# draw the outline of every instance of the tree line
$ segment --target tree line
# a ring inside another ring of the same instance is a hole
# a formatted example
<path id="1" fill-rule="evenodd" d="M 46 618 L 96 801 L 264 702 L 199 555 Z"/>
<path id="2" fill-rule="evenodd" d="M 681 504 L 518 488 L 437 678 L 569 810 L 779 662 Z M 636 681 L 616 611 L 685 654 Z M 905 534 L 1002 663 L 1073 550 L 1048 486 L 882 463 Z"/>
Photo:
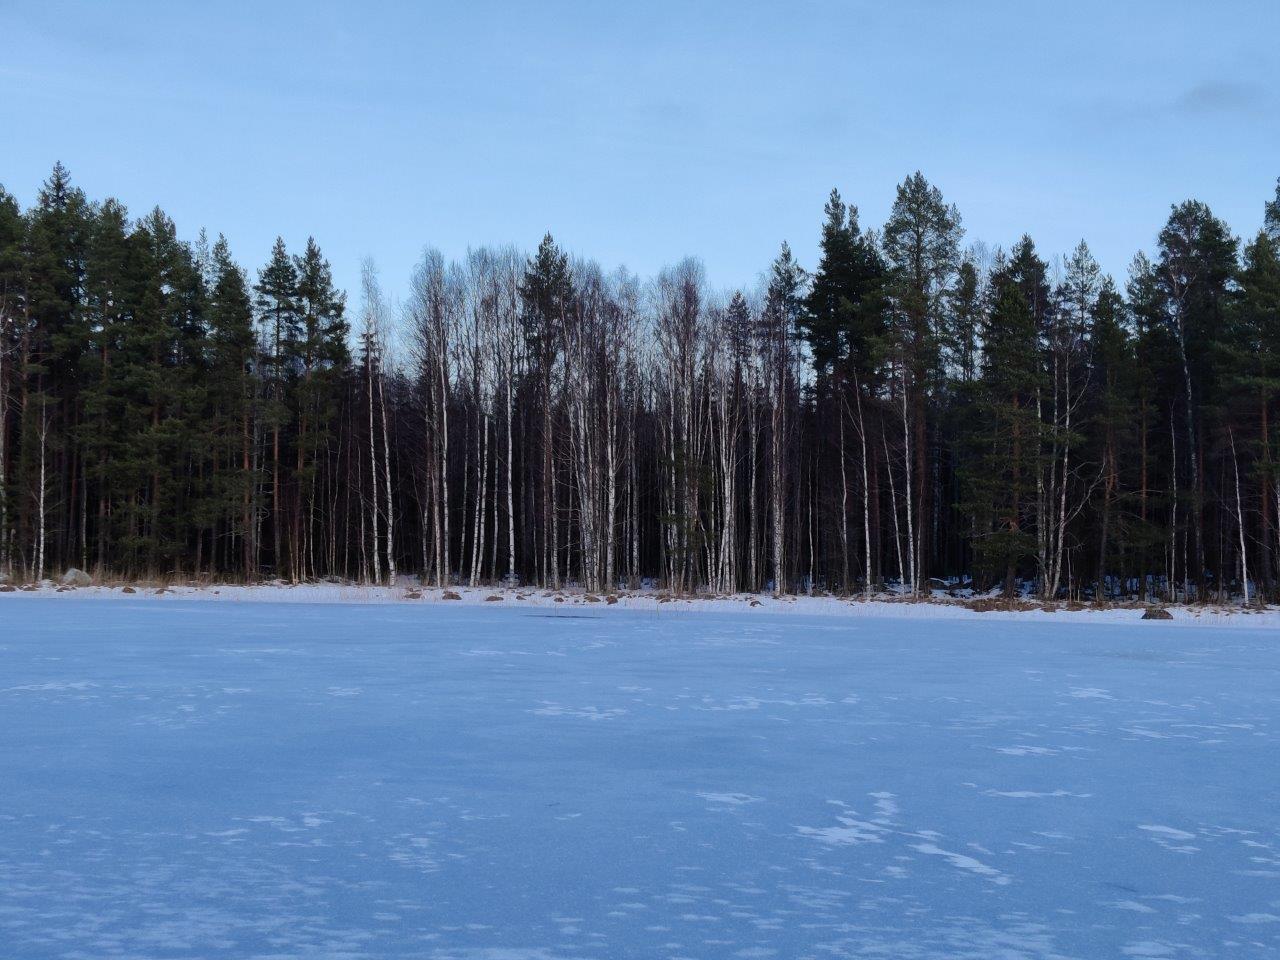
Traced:
<path id="1" fill-rule="evenodd" d="M 1122 286 L 1104 274 L 1084 242 L 1063 256 L 1045 257 L 1025 235 L 1006 249 L 964 244 L 960 213 L 918 172 L 902 181 L 884 226 L 868 229 L 835 189 L 826 203 L 818 263 L 806 271 L 785 243 L 758 286 L 724 293 L 710 289 L 698 260 L 686 259 L 648 279 L 569 255 L 548 235 L 530 256 L 512 247 L 477 247 L 456 263 L 429 249 L 416 267 L 405 302 L 390 304 L 366 263 L 358 306 L 350 308 L 315 240 L 294 254 L 278 239 L 266 265 L 247 273 L 222 237 L 185 242 L 160 208 L 134 220 L 118 201 L 90 202 L 59 163 L 27 211 L 0 187 L 0 574 L 34 581 L 73 565 L 105 577 L 190 576 L 233 580 L 343 578 L 385 583 L 411 572 L 431 584 L 508 582 L 599 590 L 647 582 L 678 592 L 918 592 L 960 586 L 1078 598 L 1267 599 L 1280 585 L 1280 474 L 1275 459 L 1280 366 L 1280 191 L 1264 205 L 1264 229 L 1243 243 L 1200 201 L 1175 204 L 1150 253 L 1135 255 Z"/>

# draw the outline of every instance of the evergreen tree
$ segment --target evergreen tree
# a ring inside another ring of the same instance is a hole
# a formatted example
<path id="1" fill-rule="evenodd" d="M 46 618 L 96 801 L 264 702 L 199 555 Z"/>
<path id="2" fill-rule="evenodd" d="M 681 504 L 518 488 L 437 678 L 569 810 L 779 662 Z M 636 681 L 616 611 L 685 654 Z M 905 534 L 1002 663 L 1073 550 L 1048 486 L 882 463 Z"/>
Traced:
<path id="1" fill-rule="evenodd" d="M 23 372 L 19 359 L 23 333 L 26 329 L 27 310 L 25 240 L 26 226 L 17 200 L 0 185 L 0 574 L 8 574 L 14 545 L 12 493 L 13 456 L 12 443 L 15 427 L 15 381 L 23 379 Z"/>
<path id="2" fill-rule="evenodd" d="M 131 531 L 121 524 L 131 518 L 132 494 L 141 484 L 129 475 L 132 471 L 130 439 L 143 431 L 145 422 L 138 422 L 144 401 L 140 393 L 145 356 L 136 339 L 135 311 L 139 302 L 141 281 L 137 274 L 139 245 L 129 237 L 131 228 L 125 207 L 111 198 L 101 205 L 93 224 L 86 264 L 85 312 L 88 319 L 91 347 L 81 362 L 81 395 L 85 414 L 81 432 L 88 477 L 96 489 L 95 517 L 96 541 L 91 547 L 98 570 L 121 566 L 118 551 Z"/>
<path id="3" fill-rule="evenodd" d="M 996 279 L 996 300 L 983 330 L 984 347 L 977 412 L 964 471 L 965 493 L 979 574 L 1002 578 L 1006 595 L 1013 597 L 1019 573 L 1034 554 L 1036 543 L 1032 525 L 1034 477 L 1038 465 L 1040 423 L 1034 402 L 1038 392 L 1043 386 L 1037 348 L 1037 331 L 1034 317 L 1017 274 L 1011 270 Z"/>
<path id="4" fill-rule="evenodd" d="M 1174 206 L 1168 221 L 1159 236 L 1160 259 L 1156 271 L 1161 296 L 1161 317 L 1177 349 L 1182 376 L 1181 391 L 1185 444 L 1180 460 L 1187 465 L 1191 555 L 1184 565 L 1184 578 L 1197 587 L 1197 596 L 1203 596 L 1206 571 L 1204 508 L 1205 494 L 1201 465 L 1205 460 L 1203 415 L 1207 406 L 1217 402 L 1216 387 L 1217 334 L 1223 327 L 1229 284 L 1236 270 L 1236 242 L 1226 225 L 1216 218 L 1205 204 L 1193 200 Z"/>
<path id="5" fill-rule="evenodd" d="M 941 192 L 918 171 L 898 185 L 896 199 L 883 232 L 882 245 L 890 269 L 889 290 L 893 321 L 890 335 L 898 373 L 902 426 L 902 459 L 909 583 L 913 592 L 930 565 L 929 548 L 935 541 L 933 499 L 936 493 L 932 478 L 930 394 L 941 379 L 939 375 L 945 298 L 959 261 L 959 242 L 963 233 L 958 210 L 944 202 Z"/>
<path id="6" fill-rule="evenodd" d="M 263 427 L 270 433 L 271 486 L 270 505 L 272 540 L 272 562 L 278 574 L 291 573 L 286 567 L 287 559 L 284 552 L 284 509 L 283 498 L 288 478 L 283 474 L 288 436 L 285 432 L 291 420 L 287 382 L 296 372 L 294 362 L 301 337 L 301 321 L 298 300 L 298 278 L 296 265 L 287 252 L 283 239 L 277 236 L 269 262 L 259 273 L 259 280 L 255 287 L 257 310 L 266 341 L 265 355 L 261 358 L 267 383 L 260 416 Z"/>
<path id="7" fill-rule="evenodd" d="M 1264 217 L 1263 230 L 1273 242 L 1280 242 L 1280 178 L 1277 178 L 1275 196 L 1264 204 Z"/>
<path id="8" fill-rule="evenodd" d="M 106 576 L 359 576 L 377 555 L 382 570 L 418 569 L 443 586 L 459 567 L 470 582 L 507 577 L 557 587 L 570 575 L 603 590 L 618 577 L 656 577 L 671 589 L 848 589 L 859 570 L 869 593 L 891 569 L 909 591 L 932 575 L 977 578 L 1010 591 L 1033 577 L 1045 597 L 1278 595 L 1280 550 L 1280 196 L 1267 202 L 1263 229 L 1244 249 L 1203 203 L 1175 206 L 1151 257 L 1136 256 L 1122 296 L 1081 243 L 1055 273 L 1027 236 L 1005 253 L 959 255 L 960 217 L 918 173 L 902 183 L 883 236 L 862 230 L 855 210 L 833 191 L 826 205 L 819 262 L 811 280 L 784 244 L 756 307 L 736 293 L 721 307 L 692 259 L 660 274 L 647 309 L 635 280 L 568 257 L 548 235 L 531 258 L 483 249 L 457 265 L 431 253 L 416 276 L 410 312 L 419 348 L 408 362 L 386 350 L 383 300 L 372 297 L 360 372 L 352 364 L 344 299 L 314 239 L 294 258 L 279 240 L 252 287 L 223 238 L 187 242 L 159 208 L 135 223 L 119 202 L 90 203 L 58 165 L 28 211 L 0 189 L 0 574 L 32 579 L 78 565 Z"/>
<path id="9" fill-rule="evenodd" d="M 539 580 L 559 586 L 559 546 L 558 501 L 554 468 L 553 382 L 567 310 L 572 294 L 568 257 L 556 244 L 551 234 L 546 233 L 535 254 L 528 260 L 520 283 L 521 323 L 537 389 L 536 402 L 541 412 L 537 425 L 539 451 L 537 528 L 541 542 L 534 545 L 534 552 L 538 558 Z"/>
<path id="10" fill-rule="evenodd" d="M 149 428 L 137 437 L 136 458 L 146 463 L 149 474 L 145 496 L 146 562 L 150 570 L 200 569 L 203 541 L 193 526 L 202 492 L 197 482 L 207 450 L 201 432 L 200 418 L 204 407 L 204 288 L 189 246 L 177 238 L 175 223 L 157 207 L 139 224 L 137 232 L 145 250 L 146 272 L 135 326 L 142 337 L 146 356 L 147 398 L 150 416 Z"/>
<path id="11" fill-rule="evenodd" d="M 226 568 L 239 571 L 247 582 L 256 577 L 258 561 L 256 484 L 253 425 L 257 412 L 257 356 L 253 309 L 244 273 L 231 257 L 227 241 L 220 235 L 212 250 L 208 317 L 210 334 L 209 425 L 215 441 L 213 456 L 215 481 L 211 497 L 212 515 L 206 519 L 215 526 L 220 525 L 229 547 L 223 552 Z"/>
<path id="12" fill-rule="evenodd" d="M 1118 556 L 1122 560 L 1129 537 L 1129 513 L 1122 512 L 1124 492 L 1132 489 L 1133 459 L 1131 455 L 1136 435 L 1134 413 L 1137 406 L 1138 379 L 1135 375 L 1134 345 L 1126 322 L 1125 306 L 1111 279 L 1106 277 L 1090 310 L 1092 323 L 1089 382 L 1091 386 L 1090 402 L 1086 412 L 1086 430 L 1094 440 L 1089 453 L 1100 465 L 1100 480 L 1096 513 L 1098 552 L 1096 566 L 1095 596 L 1105 598 L 1110 595 L 1105 583 L 1107 575 L 1121 572 L 1114 566 Z"/>
<path id="13" fill-rule="evenodd" d="M 789 466 L 794 419 L 792 412 L 796 386 L 794 341 L 804 306 L 806 274 L 794 258 L 788 244 L 784 242 L 772 265 L 761 320 L 770 413 L 770 443 L 771 499 L 770 520 L 772 535 L 772 568 L 775 593 L 787 592 L 790 574 L 786 517 L 791 481 Z"/>
<path id="14" fill-rule="evenodd" d="M 976 378 L 980 338 L 980 331 L 983 320 L 983 294 L 981 278 L 973 259 L 967 256 L 959 264 L 954 286 L 949 292 L 948 299 L 946 341 L 949 347 L 949 362 L 957 378 L 963 383 L 970 383 Z"/>
<path id="15" fill-rule="evenodd" d="M 861 363 L 873 354 L 873 346 L 883 334 L 880 289 L 883 280 L 884 268 L 873 238 L 864 235 L 859 225 L 857 207 L 843 203 L 838 191 L 833 189 L 825 207 L 826 219 L 822 229 L 820 262 L 812 277 L 802 311 L 797 318 L 799 332 L 808 345 L 815 370 L 822 376 L 854 359 Z"/>
<path id="16" fill-rule="evenodd" d="M 1230 419 L 1249 425 L 1254 466 L 1253 476 L 1259 520 L 1256 538 L 1260 556 L 1255 568 L 1262 593 L 1269 592 L 1277 577 L 1276 563 L 1280 556 L 1280 473 L 1275 462 L 1280 436 L 1275 409 L 1280 393 L 1280 240 L 1263 229 L 1244 249 L 1238 296 L 1233 311 L 1233 351 L 1227 359 L 1233 401 Z"/>
<path id="17" fill-rule="evenodd" d="M 68 442 L 78 426 L 80 414 L 75 396 L 75 370 L 87 339 L 80 309 L 90 208 L 82 191 L 72 186 L 68 171 L 59 162 L 41 188 L 26 231 L 27 252 L 25 328 L 20 335 L 19 365 L 22 371 L 19 404 L 22 415 L 14 501 L 25 564 L 32 576 L 42 576 L 52 554 L 67 551 L 75 527 L 70 513 L 78 499 L 71 488 L 80 466 L 76 450 Z"/>
<path id="18" fill-rule="evenodd" d="M 347 340 L 348 326 L 344 316 L 345 296 L 334 288 L 330 266 L 313 238 L 309 238 L 303 255 L 295 258 L 297 305 L 301 319 L 296 350 L 298 363 L 294 421 L 296 456 L 294 476 L 297 489 L 293 499 L 294 511 L 290 532 L 291 567 L 302 577 L 315 570 L 315 517 L 319 456 L 332 437 L 330 429 L 338 413 L 341 385 L 349 363 Z"/>

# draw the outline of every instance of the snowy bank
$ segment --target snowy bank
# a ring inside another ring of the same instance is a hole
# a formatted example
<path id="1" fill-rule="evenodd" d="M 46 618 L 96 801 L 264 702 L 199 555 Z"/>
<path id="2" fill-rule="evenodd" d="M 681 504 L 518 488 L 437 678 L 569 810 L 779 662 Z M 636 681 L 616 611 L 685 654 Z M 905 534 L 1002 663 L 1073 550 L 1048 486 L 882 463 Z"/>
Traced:
<path id="1" fill-rule="evenodd" d="M 990 603 L 974 610 L 963 601 L 942 597 L 925 600 L 844 598 L 832 596 L 783 596 L 744 594 L 721 596 L 676 597 L 656 589 L 594 594 L 575 589 L 553 590 L 517 588 L 455 586 L 445 589 L 421 586 L 407 577 L 394 587 L 330 582 L 295 584 L 276 582 L 246 586 L 220 584 L 151 586 L 97 585 L 86 587 L 57 586 L 51 582 L 0 594 L 0 602 L 51 596 L 70 601 L 89 599 L 117 599 L 121 601 L 187 601 L 328 604 L 443 604 L 470 606 L 580 607 L 594 611 L 619 610 L 706 614 L 751 613 L 832 617 L 860 617 L 948 620 L 990 619 L 1001 622 L 1056 622 L 1086 624 L 1141 622 L 1145 608 L 1139 605 L 1102 607 L 1025 602 L 1007 610 Z M 1173 620 L 1160 621 L 1167 626 L 1230 627 L 1256 629 L 1280 629 L 1280 608 L 1270 607 L 1263 610 L 1210 606 L 1165 606 Z"/>

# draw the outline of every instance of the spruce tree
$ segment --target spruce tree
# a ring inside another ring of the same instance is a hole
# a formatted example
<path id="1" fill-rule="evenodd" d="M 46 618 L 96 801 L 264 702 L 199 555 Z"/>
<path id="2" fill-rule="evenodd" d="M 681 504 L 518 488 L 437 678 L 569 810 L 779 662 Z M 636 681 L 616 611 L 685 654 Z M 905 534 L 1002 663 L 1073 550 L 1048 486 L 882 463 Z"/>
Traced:
<path id="1" fill-rule="evenodd" d="M 820 377 L 829 374 L 833 367 L 845 359 L 851 347 L 856 312 L 861 300 L 864 266 L 856 207 L 844 204 L 838 191 L 833 189 L 825 207 L 826 220 L 823 225 L 820 246 L 821 253 L 799 321 L 800 333 L 808 344 L 815 369 Z"/>
<path id="2" fill-rule="evenodd" d="M 537 391 L 536 402 L 541 411 L 538 421 L 539 470 L 538 529 L 541 534 L 541 544 L 535 544 L 540 582 L 559 586 L 559 538 L 557 494 L 554 470 L 553 377 L 560 350 L 561 334 L 572 291 L 568 257 L 556 244 L 551 234 L 546 233 L 533 256 L 528 259 L 520 284 L 521 320 L 527 355 L 531 358 Z"/>

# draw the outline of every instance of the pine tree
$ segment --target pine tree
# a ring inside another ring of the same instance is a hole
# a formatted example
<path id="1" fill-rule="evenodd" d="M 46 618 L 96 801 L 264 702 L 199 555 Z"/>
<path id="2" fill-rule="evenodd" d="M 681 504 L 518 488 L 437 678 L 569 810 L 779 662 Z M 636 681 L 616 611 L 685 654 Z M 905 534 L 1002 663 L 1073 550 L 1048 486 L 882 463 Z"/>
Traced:
<path id="1" fill-rule="evenodd" d="M 240 549 L 227 551 L 226 562 L 230 570 L 238 567 L 246 582 L 257 576 L 258 563 L 256 483 L 253 426 L 258 399 L 256 369 L 257 356 L 253 309 L 244 273 L 232 259 L 227 241 L 220 235 L 212 250 L 208 317 L 210 333 L 209 424 L 216 443 L 214 461 L 217 482 L 212 493 L 217 515 L 228 539 Z"/>
<path id="2" fill-rule="evenodd" d="M 1110 595 L 1105 582 L 1109 574 L 1119 572 L 1114 565 L 1117 551 L 1123 561 L 1128 539 L 1128 514 L 1120 512 L 1122 492 L 1131 489 L 1133 461 L 1131 455 L 1135 438 L 1134 412 L 1138 404 L 1133 342 L 1126 321 L 1125 306 L 1111 279 L 1106 277 L 1090 311 L 1092 323 L 1089 382 L 1091 393 L 1086 415 L 1086 430 L 1093 438 L 1091 454 L 1100 465 L 1100 481 L 1096 511 L 1098 553 L 1096 565 L 1095 596 L 1104 599 Z"/>
<path id="3" fill-rule="evenodd" d="M 1227 289 L 1236 269 L 1236 241 L 1226 226 L 1200 201 L 1188 201 L 1175 206 L 1159 237 L 1160 259 L 1156 272 L 1162 297 L 1161 317 L 1177 347 L 1182 376 L 1183 427 L 1186 443 L 1182 455 L 1190 479 L 1188 494 L 1190 514 L 1191 568 L 1184 576 L 1196 587 L 1196 596 L 1203 599 L 1206 569 L 1203 462 L 1205 458 L 1203 417 L 1206 406 L 1219 399 L 1214 395 L 1217 332 L 1222 328 L 1227 300 Z"/>
<path id="4" fill-rule="evenodd" d="M 931 388 L 938 383 L 945 298 L 959 259 L 959 242 L 963 233 L 957 208 L 944 202 L 941 192 L 917 172 L 899 184 L 894 204 L 881 241 L 890 270 L 889 290 L 893 319 L 891 336 L 898 381 L 898 404 L 900 408 L 907 553 L 906 571 L 909 589 L 914 593 L 930 563 L 927 550 L 934 541 L 933 531 L 925 528 L 934 518 L 929 406 Z"/>
<path id="5" fill-rule="evenodd" d="M 1178 526 L 1181 515 L 1176 498 L 1177 475 L 1170 462 L 1177 448 L 1173 425 L 1180 377 L 1177 347 L 1164 320 L 1163 295 L 1155 265 L 1141 252 L 1131 261 L 1126 289 L 1128 310 L 1133 324 L 1134 374 L 1137 405 L 1134 415 L 1137 438 L 1138 475 L 1134 487 L 1138 513 L 1130 537 L 1143 578 L 1139 592 L 1144 599 L 1163 574 L 1171 592 L 1176 581 L 1174 562 L 1179 556 Z"/>
<path id="6" fill-rule="evenodd" d="M 26 226 L 17 200 L 0 185 L 0 576 L 8 577 L 12 572 L 13 541 L 12 476 L 12 448 L 15 384 L 24 375 L 18 359 L 27 310 L 25 243 Z"/>
<path id="7" fill-rule="evenodd" d="M 287 252 L 283 239 L 277 236 L 269 263 L 259 272 L 259 280 L 255 287 L 257 311 L 266 342 L 262 363 L 266 379 L 266 392 L 259 419 L 271 435 L 271 498 L 272 562 L 278 575 L 294 573 L 286 564 L 288 559 L 284 551 L 284 487 L 289 479 L 282 473 L 288 435 L 281 436 L 290 422 L 288 381 L 295 374 L 294 361 L 301 336 L 297 268 Z"/>
<path id="8" fill-rule="evenodd" d="M 1233 394 L 1232 418 L 1238 417 L 1245 422 L 1252 421 L 1254 472 L 1252 479 L 1256 485 L 1259 521 L 1256 533 L 1261 562 L 1256 567 L 1262 593 L 1269 592 L 1277 577 L 1276 563 L 1280 556 L 1280 472 L 1275 461 L 1280 438 L 1275 407 L 1280 394 L 1280 236 L 1274 237 L 1264 229 L 1244 248 L 1243 267 L 1239 276 L 1239 292 L 1232 311 L 1233 351 L 1229 359 L 1230 387 Z"/>
<path id="9" fill-rule="evenodd" d="M 866 429 L 865 407 L 870 405 L 878 379 L 886 331 L 884 301 L 885 267 L 874 236 L 861 232 L 856 206 L 844 204 L 838 192 L 833 189 L 825 208 L 826 217 L 820 242 L 821 256 L 798 320 L 799 333 L 807 344 L 816 375 L 815 404 L 829 412 L 820 428 L 833 448 L 840 475 L 840 515 L 838 529 L 842 569 L 841 587 L 849 589 L 849 488 L 847 444 L 856 432 L 862 456 L 863 502 L 864 572 L 864 583 L 869 584 L 873 574 L 866 559 L 871 538 Z"/>
<path id="10" fill-rule="evenodd" d="M 143 248 L 144 270 L 139 306 L 132 332 L 141 339 L 141 351 L 145 356 L 145 402 L 149 416 L 147 428 L 133 438 L 135 461 L 146 466 L 146 490 L 139 496 L 146 567 L 153 572 L 197 568 L 202 564 L 201 541 L 193 526 L 200 497 L 197 481 L 206 450 L 198 422 L 204 406 L 204 289 L 188 245 L 178 239 L 174 222 L 157 207 L 137 227 L 137 237 Z"/>
<path id="11" fill-rule="evenodd" d="M 141 408 L 141 398 L 133 394 L 143 376 L 134 364 L 141 364 L 142 356 L 126 352 L 134 346 L 132 332 L 140 292 L 136 268 L 138 246 L 129 236 L 131 228 L 125 207 L 111 198 L 101 205 L 93 224 L 86 265 L 85 307 L 89 325 L 91 348 L 81 361 L 81 396 L 84 408 L 82 432 L 87 477 L 96 490 L 94 509 L 95 542 L 92 548 L 97 569 L 106 571 L 120 560 L 115 551 L 123 541 L 120 512 L 134 487 L 126 478 L 128 438 L 143 428 L 133 420 Z"/>
<path id="12" fill-rule="evenodd" d="M 1280 243 L 1280 178 L 1277 179 L 1274 197 L 1264 204 L 1264 215 L 1263 232 L 1274 242 Z"/>
<path id="13" fill-rule="evenodd" d="M 954 286 L 948 293 L 947 301 L 945 341 L 948 345 L 948 361 L 960 383 L 970 383 L 976 378 L 981 327 L 983 320 L 983 292 L 979 272 L 971 257 L 967 256 L 962 259 L 958 268 Z"/>
<path id="14" fill-rule="evenodd" d="M 970 515 L 977 571 L 991 577 L 1002 577 L 1006 595 L 1014 596 L 1018 576 L 1027 561 L 1035 555 L 1036 541 L 1031 526 L 1033 503 L 1031 492 L 1039 454 L 1040 424 L 1034 400 L 1042 385 L 1035 320 L 1016 273 L 1008 271 L 995 279 L 996 299 L 983 331 L 983 357 L 977 417 L 970 440 L 965 476 L 966 512 Z"/>
<path id="15" fill-rule="evenodd" d="M 17 360 L 23 373 L 19 387 L 19 404 L 22 417 L 17 475 L 18 493 L 14 498 L 19 526 L 17 548 L 25 554 L 28 573 L 37 579 L 53 566 L 55 557 L 66 556 L 74 528 L 71 511 L 79 500 L 72 488 L 82 465 L 71 441 L 81 417 L 74 391 L 76 369 L 87 338 L 80 309 L 90 208 L 81 190 L 72 186 L 68 171 L 59 162 L 41 188 L 35 209 L 30 213 L 27 233 L 26 318 Z"/>
<path id="16" fill-rule="evenodd" d="M 295 482 L 298 488 L 293 500 L 294 512 L 290 529 L 293 569 L 302 577 L 315 570 L 315 517 L 320 454 L 331 439 L 333 424 L 339 412 L 340 391 L 349 362 L 347 342 L 348 326 L 344 317 L 346 297 L 333 286 L 331 267 L 313 238 L 308 238 L 304 254 L 295 259 L 297 305 L 300 314 L 299 339 L 296 349 L 299 362 L 294 416 L 296 439 Z"/>
<path id="17" fill-rule="evenodd" d="M 811 281 L 784 245 L 759 303 L 709 295 L 697 260 L 661 272 L 646 304 L 635 279 L 568 256 L 547 236 L 532 257 L 483 247 L 453 265 L 435 252 L 422 261 L 408 311 L 417 338 L 411 378 L 372 322 L 358 366 L 349 355 L 345 302 L 314 239 L 294 258 L 279 241 L 252 288 L 223 239 L 187 242 L 159 208 L 135 223 L 119 202 L 90 203 L 58 165 L 28 211 L 0 189 L 0 573 L 33 579 L 76 565 L 106 575 L 353 576 L 368 568 L 371 524 L 383 570 L 421 550 L 421 570 L 443 587 L 461 566 L 472 583 L 504 575 L 554 586 L 570 576 L 592 586 L 652 576 L 671 589 L 849 589 L 859 571 L 869 593 L 892 567 L 907 590 L 934 574 L 1016 585 L 1035 577 L 1044 595 L 1124 596 L 1276 595 L 1280 556 L 1280 193 L 1266 203 L 1263 229 L 1244 249 L 1203 203 L 1175 206 L 1151 257 L 1136 256 L 1122 296 L 1081 243 L 1055 273 L 1027 236 L 1005 253 L 959 255 L 959 216 L 919 174 L 904 180 L 882 237 L 864 229 L 836 191 L 826 203 L 819 261 Z"/>
<path id="18" fill-rule="evenodd" d="M 775 594 L 789 592 L 789 573 L 786 528 L 786 511 L 788 504 L 788 489 L 792 481 L 789 469 L 794 416 L 791 409 L 794 404 L 796 389 L 794 340 L 803 310 L 806 279 L 804 271 L 795 260 L 788 244 L 784 242 L 772 266 L 761 319 L 771 420 L 770 429 L 771 508 L 770 512 L 772 569 Z"/>

